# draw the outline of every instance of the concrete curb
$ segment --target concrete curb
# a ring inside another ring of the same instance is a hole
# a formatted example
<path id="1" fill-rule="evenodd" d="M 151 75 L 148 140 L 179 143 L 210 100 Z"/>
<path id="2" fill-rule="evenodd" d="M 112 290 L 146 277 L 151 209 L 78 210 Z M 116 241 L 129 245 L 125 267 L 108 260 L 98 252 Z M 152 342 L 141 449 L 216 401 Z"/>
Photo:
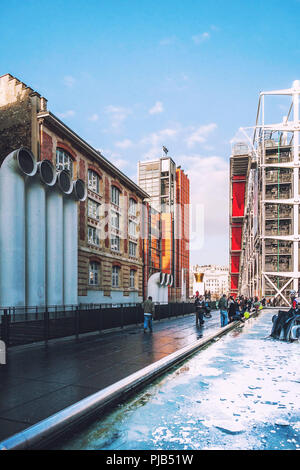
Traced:
<path id="1" fill-rule="evenodd" d="M 42 449 L 52 441 L 71 429 L 89 418 L 96 413 L 103 412 L 114 403 L 119 402 L 175 365 L 178 364 L 210 343 L 230 331 L 241 325 L 242 321 L 235 321 L 220 329 L 214 333 L 177 351 L 142 369 L 106 388 L 89 396 L 20 432 L 0 442 L 0 450 L 17 450 Z M 249 318 L 257 315 L 252 314 Z"/>

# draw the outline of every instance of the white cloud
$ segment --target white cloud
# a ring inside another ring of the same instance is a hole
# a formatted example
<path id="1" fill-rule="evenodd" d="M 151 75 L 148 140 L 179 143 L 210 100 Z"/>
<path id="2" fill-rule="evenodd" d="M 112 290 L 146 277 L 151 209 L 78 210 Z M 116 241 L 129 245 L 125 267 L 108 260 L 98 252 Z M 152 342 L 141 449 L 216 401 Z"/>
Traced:
<path id="1" fill-rule="evenodd" d="M 143 154 L 141 160 L 154 160 L 160 158 L 162 155 L 162 147 L 156 146 L 155 147 L 151 147 L 147 152 Z"/>
<path id="2" fill-rule="evenodd" d="M 58 116 L 62 118 L 74 117 L 73 116 L 75 115 L 75 111 L 73 110 L 69 110 L 63 113 L 57 113 Z"/>
<path id="3" fill-rule="evenodd" d="M 68 75 L 63 78 L 63 81 L 66 86 L 71 88 L 75 84 L 76 80 L 73 76 Z"/>
<path id="4" fill-rule="evenodd" d="M 206 41 L 210 38 L 210 34 L 209 32 L 206 32 L 192 36 L 192 40 L 193 40 L 195 44 L 200 44 Z"/>
<path id="5" fill-rule="evenodd" d="M 111 159 L 112 163 L 119 169 L 121 170 L 128 166 L 129 161 L 121 158 L 117 158 L 112 156 Z"/>
<path id="6" fill-rule="evenodd" d="M 110 115 L 111 120 L 111 124 L 114 129 L 118 129 L 123 122 L 132 112 L 129 108 L 126 108 L 119 106 L 110 105 L 105 108 L 105 112 Z"/>
<path id="7" fill-rule="evenodd" d="M 115 146 L 120 148 L 122 149 L 126 149 L 132 146 L 133 144 L 131 140 L 129 139 L 125 139 L 122 141 L 117 142 L 116 141 Z"/>
<path id="8" fill-rule="evenodd" d="M 186 139 L 187 146 L 190 148 L 194 146 L 197 143 L 202 143 L 206 142 L 207 138 L 207 136 L 217 128 L 217 124 L 215 123 L 211 123 L 209 124 L 200 126 L 191 133 Z"/>
<path id="9" fill-rule="evenodd" d="M 185 155 L 176 157 L 176 163 L 181 165 L 184 172 L 188 175 L 190 182 L 191 216 L 192 218 L 199 213 L 204 213 L 204 241 L 203 250 L 205 250 L 211 237 L 220 237 L 221 242 L 226 246 L 228 235 L 228 222 L 229 172 L 229 162 L 218 156 L 202 156 L 197 154 L 195 155 Z"/>
<path id="10" fill-rule="evenodd" d="M 88 118 L 88 119 L 93 122 L 98 121 L 99 117 L 100 116 L 96 113 L 95 113 Z"/>
<path id="11" fill-rule="evenodd" d="M 165 46 L 173 44 L 176 40 L 176 37 L 174 36 L 170 37 L 163 38 L 161 41 L 160 39 L 160 45 Z"/>
<path id="12" fill-rule="evenodd" d="M 176 137 L 178 135 L 179 129 L 166 128 L 156 132 L 152 133 L 149 135 L 143 138 L 141 141 L 142 144 L 150 144 L 153 146 L 155 146 L 159 144 L 164 145 L 165 141 L 168 137 L 168 139 Z"/>
<path id="13" fill-rule="evenodd" d="M 157 101 L 153 107 L 149 109 L 149 114 L 158 114 L 163 112 L 164 110 L 162 102 L 158 101 Z"/>

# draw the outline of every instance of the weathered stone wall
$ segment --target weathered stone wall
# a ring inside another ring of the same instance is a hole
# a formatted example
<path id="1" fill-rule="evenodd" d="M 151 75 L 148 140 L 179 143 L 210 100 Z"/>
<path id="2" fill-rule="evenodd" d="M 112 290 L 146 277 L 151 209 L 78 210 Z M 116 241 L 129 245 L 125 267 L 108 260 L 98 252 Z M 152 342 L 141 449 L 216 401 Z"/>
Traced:
<path id="1" fill-rule="evenodd" d="M 23 83 L 9 74 L 0 77 L 0 166 L 6 156 L 12 151 L 22 146 L 32 148 L 32 109 L 36 102 L 32 95 L 39 96 Z"/>
<path id="2" fill-rule="evenodd" d="M 31 149 L 31 101 L 29 97 L 25 100 L 16 102 L 0 108 L 0 165 L 1 165 L 6 156 L 12 151 L 22 146 L 25 146 Z"/>

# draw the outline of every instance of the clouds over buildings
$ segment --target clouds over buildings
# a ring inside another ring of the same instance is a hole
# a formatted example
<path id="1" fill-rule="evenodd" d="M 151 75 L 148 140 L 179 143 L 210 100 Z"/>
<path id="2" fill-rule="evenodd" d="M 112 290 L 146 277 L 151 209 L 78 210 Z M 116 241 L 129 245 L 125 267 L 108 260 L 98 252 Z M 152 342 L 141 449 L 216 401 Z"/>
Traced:
<path id="1" fill-rule="evenodd" d="M 149 109 L 149 114 L 158 114 L 163 112 L 164 110 L 163 105 L 161 101 L 157 101 L 153 107 Z"/>
<path id="2" fill-rule="evenodd" d="M 75 111 L 73 110 L 68 110 L 62 113 L 57 113 L 58 116 L 63 119 L 65 118 L 69 118 L 74 116 L 75 115 Z"/>
<path id="3" fill-rule="evenodd" d="M 115 146 L 121 149 L 127 149 L 131 147 L 132 147 L 133 144 L 131 140 L 129 139 L 125 139 L 121 141 L 115 143 Z"/>
<path id="4" fill-rule="evenodd" d="M 211 36 L 209 32 L 202 32 L 204 33 L 193 35 L 192 38 L 193 42 L 198 45 L 210 39 L 210 35 Z"/>
<path id="5" fill-rule="evenodd" d="M 95 122 L 99 120 L 99 115 L 96 113 L 92 114 L 89 118 L 88 117 L 89 121 Z"/>
<path id="6" fill-rule="evenodd" d="M 191 206 L 190 210 L 192 234 L 191 235 L 191 251 L 199 251 L 198 258 L 204 256 L 205 262 L 209 261 L 206 252 L 210 252 L 211 262 L 227 263 L 228 221 L 229 175 L 229 163 L 220 156 L 207 156 L 200 154 L 194 154 L 192 155 L 178 155 L 175 159 L 177 164 L 181 164 L 190 181 L 190 188 Z M 214 252 L 217 253 L 214 259 Z M 221 249 L 215 245 L 220 245 Z"/>
<path id="7" fill-rule="evenodd" d="M 112 128 L 117 129 L 121 126 L 126 119 L 132 112 L 133 111 L 129 108 L 122 107 L 120 106 L 108 105 L 105 109 L 105 113 L 109 116 L 111 123 Z"/>
<path id="8" fill-rule="evenodd" d="M 189 148 L 194 147 L 195 144 L 199 143 L 201 144 L 206 142 L 209 135 L 210 134 L 217 128 L 217 124 L 215 123 L 208 123 L 210 124 L 202 125 L 196 128 L 186 137 L 186 141 L 187 145 Z"/>
<path id="9" fill-rule="evenodd" d="M 73 87 L 76 81 L 76 80 L 73 76 L 69 75 L 65 76 L 64 75 L 63 81 L 64 85 L 70 88 Z"/>

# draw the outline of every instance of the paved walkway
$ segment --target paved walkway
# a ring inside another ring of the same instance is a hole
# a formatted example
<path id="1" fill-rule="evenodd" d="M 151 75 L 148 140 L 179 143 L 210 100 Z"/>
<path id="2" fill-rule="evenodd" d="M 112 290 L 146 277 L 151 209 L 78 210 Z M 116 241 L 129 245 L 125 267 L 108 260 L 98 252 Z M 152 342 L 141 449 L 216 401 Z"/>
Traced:
<path id="1" fill-rule="evenodd" d="M 0 365 L 0 441 L 24 429 L 78 401 L 116 382 L 156 361 L 213 332 L 220 328 L 219 311 L 213 311 L 211 319 L 206 319 L 204 327 L 200 329 L 195 327 L 195 315 L 190 315 L 154 322 L 153 334 L 143 332 L 142 326 L 82 337 L 77 340 L 73 338 L 49 342 L 48 346 L 42 345 L 30 345 L 8 349 L 6 366 Z"/>

